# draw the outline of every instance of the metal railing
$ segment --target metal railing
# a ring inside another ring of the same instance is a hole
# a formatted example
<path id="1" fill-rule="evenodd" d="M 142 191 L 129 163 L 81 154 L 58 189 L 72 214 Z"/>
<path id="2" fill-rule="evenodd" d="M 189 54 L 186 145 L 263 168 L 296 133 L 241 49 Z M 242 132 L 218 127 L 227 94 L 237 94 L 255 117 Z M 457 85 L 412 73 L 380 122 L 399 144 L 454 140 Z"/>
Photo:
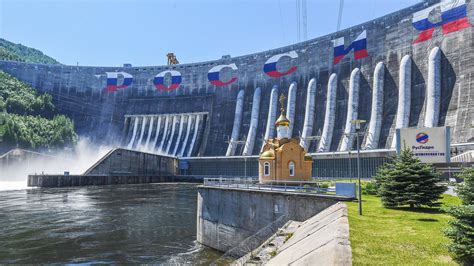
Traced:
<path id="1" fill-rule="evenodd" d="M 333 183 L 325 182 L 303 181 L 267 181 L 260 183 L 258 179 L 250 178 L 204 178 L 204 186 L 214 187 L 229 188 L 239 189 L 256 190 L 274 191 L 295 192 L 300 193 L 323 194 L 335 194 L 335 188 L 331 186 Z"/>

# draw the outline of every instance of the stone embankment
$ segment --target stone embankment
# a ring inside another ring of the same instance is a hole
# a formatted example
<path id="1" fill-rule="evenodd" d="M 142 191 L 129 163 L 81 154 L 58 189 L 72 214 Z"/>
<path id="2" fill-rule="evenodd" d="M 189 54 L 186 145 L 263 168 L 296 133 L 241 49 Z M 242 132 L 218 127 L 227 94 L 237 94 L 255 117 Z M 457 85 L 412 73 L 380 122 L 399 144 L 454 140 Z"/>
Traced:
<path id="1" fill-rule="evenodd" d="M 352 265 L 352 255 L 349 237 L 349 228 L 347 212 L 347 206 L 341 202 L 331 206 L 303 222 L 290 221 L 264 243 L 256 249 L 233 263 L 236 265 Z"/>
<path id="2" fill-rule="evenodd" d="M 197 225 L 197 241 L 204 245 L 226 253 L 234 257 L 240 257 L 259 246 L 289 220 L 303 222 L 338 202 L 352 200 L 354 198 L 334 195 L 286 192 L 284 191 L 247 189 L 200 186 L 198 190 Z M 269 227 L 276 226 L 275 230 L 265 230 Z"/>

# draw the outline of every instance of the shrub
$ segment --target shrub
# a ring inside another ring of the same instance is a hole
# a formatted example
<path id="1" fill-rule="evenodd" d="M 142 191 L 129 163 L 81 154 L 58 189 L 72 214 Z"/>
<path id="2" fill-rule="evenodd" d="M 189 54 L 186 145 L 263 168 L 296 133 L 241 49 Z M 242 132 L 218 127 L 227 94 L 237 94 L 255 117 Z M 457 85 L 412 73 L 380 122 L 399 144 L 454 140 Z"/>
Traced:
<path id="1" fill-rule="evenodd" d="M 325 189 L 329 188 L 329 183 L 320 183 L 319 186 L 321 188 L 327 188 Z"/>
<path id="2" fill-rule="evenodd" d="M 381 197 L 384 207 L 395 207 L 404 205 L 408 205 L 412 208 L 424 205 L 432 207 L 441 205 L 438 201 L 442 193 L 446 190 L 446 186 L 438 184 L 441 180 L 439 175 L 431 165 L 422 163 L 406 146 L 396 158 L 379 169 L 375 177 L 378 189 L 378 193 Z"/>
<path id="3" fill-rule="evenodd" d="M 376 185 L 374 182 L 368 182 L 364 185 L 363 183 L 362 186 L 362 193 L 365 195 L 375 195 L 377 194 L 377 190 Z"/>
<path id="4" fill-rule="evenodd" d="M 445 231 L 446 236 L 450 238 L 452 242 L 448 246 L 449 250 L 454 254 L 454 258 L 461 263 L 467 265 L 474 265 L 474 168 L 471 167 L 463 170 L 459 176 L 460 178 L 464 179 L 464 185 L 458 185 L 456 190 L 461 200 L 461 206 L 452 206 L 446 209 L 447 213 L 448 213 L 455 218 L 449 222 L 449 226 Z"/>

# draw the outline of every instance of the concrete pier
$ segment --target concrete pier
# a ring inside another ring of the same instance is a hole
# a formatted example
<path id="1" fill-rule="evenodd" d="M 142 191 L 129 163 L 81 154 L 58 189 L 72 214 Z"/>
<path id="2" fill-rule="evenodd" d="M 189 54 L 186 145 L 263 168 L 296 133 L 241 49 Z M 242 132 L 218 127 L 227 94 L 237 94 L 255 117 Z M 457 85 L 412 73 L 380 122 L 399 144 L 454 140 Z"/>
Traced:
<path id="1" fill-rule="evenodd" d="M 384 81 L 385 70 L 385 66 L 383 62 L 379 62 L 376 67 L 374 72 L 374 76 L 372 92 L 372 102 L 371 115 L 370 119 L 366 144 L 364 149 L 377 149 L 378 147 L 382 124 L 383 105 Z"/>
<path id="2" fill-rule="evenodd" d="M 257 131 L 259 117 L 260 103 L 261 94 L 261 90 L 258 86 L 255 91 L 253 96 L 252 109 L 251 116 L 251 120 L 247 137 L 242 155 L 247 156 L 251 155 L 252 154 L 255 142 Z"/>
<path id="3" fill-rule="evenodd" d="M 309 147 L 309 143 L 306 138 L 312 136 L 312 132 L 314 121 L 314 115 L 316 96 L 316 87 L 317 83 L 316 78 L 312 78 L 308 84 L 306 101 L 305 116 L 302 135 L 301 138 L 300 145 L 302 146 L 308 151 Z"/>
<path id="4" fill-rule="evenodd" d="M 431 51 L 429 55 L 428 68 L 428 79 L 426 97 L 426 110 L 424 126 L 427 127 L 434 127 L 438 126 L 440 106 L 441 88 L 441 51 L 438 47 L 434 47 Z"/>
<path id="5" fill-rule="evenodd" d="M 290 122 L 289 131 L 290 136 L 293 136 L 293 127 L 295 115 L 296 105 L 296 100 L 297 84 L 296 82 L 292 82 L 289 87 L 287 103 L 287 107 L 286 109 L 287 111 L 286 115 Z"/>
<path id="6" fill-rule="evenodd" d="M 323 131 L 321 137 L 321 141 L 319 142 L 318 151 L 321 152 L 328 152 L 331 146 L 334 127 L 336 115 L 335 116 L 337 85 L 337 74 L 333 73 L 330 77 L 328 83 L 326 103 L 326 107 L 324 123 Z"/>
<path id="7" fill-rule="evenodd" d="M 306 220 L 318 213 L 340 201 L 349 200 L 347 197 L 339 197 L 332 195 L 315 195 L 299 193 L 291 193 L 282 191 L 250 190 L 201 186 L 198 189 L 197 230 L 197 241 L 206 246 L 225 252 L 237 245 L 247 238 L 276 220 L 283 216 L 288 220 L 300 221 L 301 222 Z M 249 248 L 254 249 L 262 243 L 254 243 Z M 233 255 L 241 256 L 245 254 L 235 254 Z"/>
<path id="8" fill-rule="evenodd" d="M 236 103 L 234 119 L 232 132 L 231 137 L 228 148 L 226 154 L 226 156 L 231 156 L 235 155 L 235 153 L 237 146 L 235 142 L 236 141 L 238 140 L 242 121 L 243 107 L 245 92 L 244 90 L 240 90 L 238 94 Z"/>
<path id="9" fill-rule="evenodd" d="M 175 182 L 198 183 L 202 183 L 203 178 L 198 178 L 187 176 L 127 176 L 119 175 L 121 176 L 105 175 L 28 175 L 28 187 L 41 187 L 45 188 L 60 187 L 90 186 L 116 185 L 131 184 L 161 183 Z"/>
<path id="10" fill-rule="evenodd" d="M 351 73 L 349 85 L 349 94 L 347 106 L 347 110 L 345 126 L 344 133 L 342 138 L 342 142 L 340 145 L 340 151 L 348 151 L 352 149 L 353 145 L 353 134 L 355 130 L 355 125 L 351 121 L 358 119 L 359 99 L 359 92 L 360 72 L 360 68 L 355 68 Z"/>
<path id="11" fill-rule="evenodd" d="M 410 113 L 411 99 L 411 83 L 412 76 L 411 72 L 412 70 L 412 61 L 410 55 L 405 55 L 402 59 L 400 64 L 399 71 L 399 84 L 398 99 L 398 103 L 395 128 L 405 128 L 409 126 Z M 396 146 L 396 139 L 397 138 L 393 137 L 391 147 L 394 149 Z"/>

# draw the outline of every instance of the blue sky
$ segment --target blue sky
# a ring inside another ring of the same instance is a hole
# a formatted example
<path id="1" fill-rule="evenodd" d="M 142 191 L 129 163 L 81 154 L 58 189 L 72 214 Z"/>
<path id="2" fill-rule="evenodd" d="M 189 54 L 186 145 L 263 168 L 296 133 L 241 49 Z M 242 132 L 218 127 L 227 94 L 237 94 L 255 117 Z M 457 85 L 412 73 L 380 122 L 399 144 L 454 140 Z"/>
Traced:
<path id="1" fill-rule="evenodd" d="M 296 7 L 295 0 L 113 0 L 0 0 L 0 37 L 38 49 L 65 64 L 120 66 L 124 63 L 131 63 L 136 66 L 157 65 L 166 64 L 166 53 L 174 52 L 182 64 L 217 59 L 224 55 L 237 56 L 284 46 L 297 42 L 296 29 Z M 415 4 L 421 0 L 345 0 L 345 3 L 341 28 L 346 28 Z M 336 31 L 339 0 L 307 0 L 308 34 L 309 39 L 324 35 Z"/>

